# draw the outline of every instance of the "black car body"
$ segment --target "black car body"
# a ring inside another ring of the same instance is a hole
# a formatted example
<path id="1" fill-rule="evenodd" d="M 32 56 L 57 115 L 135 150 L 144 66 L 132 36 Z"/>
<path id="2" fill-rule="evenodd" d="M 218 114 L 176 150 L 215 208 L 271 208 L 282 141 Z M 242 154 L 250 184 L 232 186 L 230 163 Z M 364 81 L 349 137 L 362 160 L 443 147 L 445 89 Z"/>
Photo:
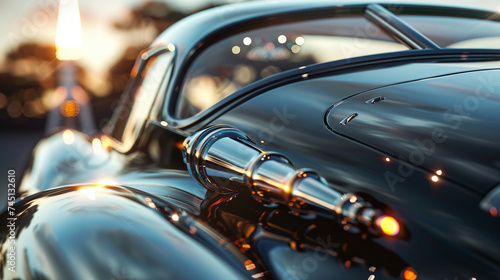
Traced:
<path id="1" fill-rule="evenodd" d="M 3 279 L 469 279 L 498 279 L 500 272 L 500 224 L 496 215 L 500 202 L 500 82 L 499 17 L 497 13 L 463 8 L 416 5 L 308 3 L 251 3 L 226 6 L 199 13 L 170 27 L 139 57 L 132 73 L 133 79 L 101 140 L 104 151 L 84 134 L 69 129 L 49 136 L 39 143 L 18 191 L 20 197 L 0 216 L 4 220 L 15 217 L 14 228 L 2 228 L 1 273 Z M 382 224 L 381 217 L 392 217 L 388 230 Z"/>

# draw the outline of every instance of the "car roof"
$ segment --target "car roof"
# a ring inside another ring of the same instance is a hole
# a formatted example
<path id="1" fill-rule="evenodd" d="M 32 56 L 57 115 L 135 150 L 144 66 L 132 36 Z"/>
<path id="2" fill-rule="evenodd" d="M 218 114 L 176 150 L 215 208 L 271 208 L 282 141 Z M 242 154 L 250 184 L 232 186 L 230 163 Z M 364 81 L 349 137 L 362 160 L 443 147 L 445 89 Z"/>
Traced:
<path id="1" fill-rule="evenodd" d="M 391 11 L 422 14 L 494 19 L 499 15 L 495 12 L 475 9 L 465 5 L 437 5 L 426 2 L 421 3 L 405 0 L 397 3 L 374 1 L 346 1 L 342 2 L 322 1 L 300 2 L 264 2 L 260 1 L 232 4 L 209 9 L 190 16 L 174 24 L 166 30 L 153 42 L 152 46 L 166 43 L 175 45 L 175 55 L 170 82 L 165 97 L 167 106 L 163 108 L 160 118 L 167 121 L 171 126 L 179 129 L 190 127 L 202 120 L 208 115 L 210 110 L 206 110 L 195 116 L 184 119 L 179 119 L 173 116 L 176 95 L 182 85 L 185 73 L 196 56 L 209 46 L 236 32 L 259 25 L 275 22 L 285 19 L 289 21 L 318 15 L 327 16 L 332 12 L 332 17 L 338 14 L 356 14 L 363 15 L 370 4 L 379 4 Z M 415 55 L 415 52 L 407 51 L 405 55 L 410 56 Z M 220 102 L 210 108 L 216 108 L 222 106 Z M 230 98 L 237 98 L 231 94 Z M 370 55 L 365 59 L 370 59 Z"/>
<path id="2" fill-rule="evenodd" d="M 170 43 L 175 45 L 176 49 L 176 65 L 181 66 L 181 62 L 185 61 L 194 51 L 195 49 L 204 45 L 204 40 L 226 26 L 256 18 L 272 15 L 291 13 L 299 11 L 311 10 L 311 11 L 323 9 L 327 7 L 343 7 L 346 11 L 358 9 L 363 9 L 369 4 L 377 3 L 387 7 L 394 7 L 395 5 L 406 6 L 417 6 L 440 7 L 454 9 L 467 9 L 476 10 L 478 9 L 469 5 L 458 4 L 436 5 L 436 1 L 416 1 L 405 0 L 396 2 L 397 4 L 384 1 L 345 1 L 341 2 L 325 1 L 257 1 L 225 5 L 213 8 L 199 12 L 181 20 L 170 27 L 161 34 L 157 38 L 152 45 L 156 45 L 162 43 Z"/>

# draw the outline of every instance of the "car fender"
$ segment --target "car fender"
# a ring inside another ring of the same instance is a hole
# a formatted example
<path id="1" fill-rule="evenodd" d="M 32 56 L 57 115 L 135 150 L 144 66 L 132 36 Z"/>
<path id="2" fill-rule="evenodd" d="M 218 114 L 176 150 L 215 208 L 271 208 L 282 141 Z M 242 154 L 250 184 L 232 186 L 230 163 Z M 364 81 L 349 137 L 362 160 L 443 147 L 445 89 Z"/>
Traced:
<path id="1" fill-rule="evenodd" d="M 176 208 L 172 208 L 165 202 L 144 192 L 124 187 L 96 185 L 69 186 L 43 191 L 19 201 L 1 216 L 3 220 L 11 219 L 13 227 L 1 229 L 2 233 L 0 279 L 87 279 L 91 278 L 104 279 L 232 279 L 248 278 L 243 269 L 239 267 L 207 246 L 196 240 L 195 236 L 201 234 L 204 229 L 200 228 L 191 232 L 180 230 L 183 226 L 189 229 L 194 225 L 186 226 L 187 214 Z"/>
<path id="2" fill-rule="evenodd" d="M 68 171 L 72 169 L 76 164 L 92 157 L 92 145 L 88 137 L 81 132 L 74 130 L 67 129 L 43 138 L 35 147 L 32 154 L 31 160 L 24 172 L 20 185 L 18 194 L 21 196 L 27 196 L 50 188 L 55 186 L 55 182 Z M 88 165 L 92 164 L 94 169 L 96 169 L 105 162 L 103 160 L 99 163 L 89 162 Z"/>

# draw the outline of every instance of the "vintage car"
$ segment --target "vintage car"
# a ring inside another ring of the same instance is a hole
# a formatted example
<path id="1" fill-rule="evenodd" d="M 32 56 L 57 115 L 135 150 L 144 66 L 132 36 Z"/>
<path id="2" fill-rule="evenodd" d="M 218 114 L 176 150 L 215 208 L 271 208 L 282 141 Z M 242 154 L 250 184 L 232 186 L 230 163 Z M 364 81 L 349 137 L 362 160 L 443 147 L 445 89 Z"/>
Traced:
<path id="1" fill-rule="evenodd" d="M 258 2 L 224 6 L 199 13 L 174 24 L 140 55 L 132 72 L 132 80 L 102 137 L 93 138 L 75 130 L 65 128 L 43 139 L 34 150 L 32 161 L 22 177 L 15 203 L 12 199 L 0 218 L 9 224 L 0 229 L 2 237 L 0 278 L 5 279 L 441 279 L 500 279 L 500 143 L 500 16 L 494 12 L 461 7 L 402 4 L 345 4 L 303 1 L 290 3 Z"/>

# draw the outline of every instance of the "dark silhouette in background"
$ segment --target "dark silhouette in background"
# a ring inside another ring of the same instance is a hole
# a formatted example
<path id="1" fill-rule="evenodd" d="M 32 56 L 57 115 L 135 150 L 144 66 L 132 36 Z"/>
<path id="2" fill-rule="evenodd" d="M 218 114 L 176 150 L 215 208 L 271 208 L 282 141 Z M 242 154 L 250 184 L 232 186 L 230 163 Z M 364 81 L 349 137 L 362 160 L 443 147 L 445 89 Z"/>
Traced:
<path id="1" fill-rule="evenodd" d="M 98 127 L 102 129 L 112 112 L 115 108 L 120 95 L 124 90 L 129 80 L 130 75 L 130 71 L 133 67 L 137 56 L 141 50 L 145 49 L 150 43 L 142 45 L 128 47 L 117 62 L 110 68 L 109 75 L 109 79 L 111 86 L 110 92 L 104 97 L 94 99 L 92 103 L 96 116 L 99 121 Z M 155 37 L 177 21 L 188 15 L 181 12 L 171 10 L 167 4 L 156 2 L 145 2 L 145 3 L 129 12 L 129 16 L 122 21 L 115 22 L 114 27 L 118 30 L 126 32 L 135 29 L 144 30 L 153 25 L 155 32 Z"/>
<path id="2" fill-rule="evenodd" d="M 43 135 L 47 113 L 55 105 L 51 103 L 51 97 L 58 86 L 58 70 L 62 63 L 55 58 L 56 51 L 54 45 L 44 45 L 34 41 L 22 43 L 14 47 L 6 56 L 4 62 L 4 70 L 0 74 L 0 177 L 10 169 L 15 169 L 18 183 L 21 179 L 22 173 L 36 144 Z M 76 62 L 77 71 L 77 83 L 88 94 L 95 118 L 95 126 L 101 130 L 106 124 L 114 110 L 119 99 L 129 80 L 131 70 L 140 51 L 148 46 L 150 42 L 140 44 L 127 46 L 121 56 L 111 67 L 106 79 L 109 91 L 97 94 L 91 90 L 92 86 L 88 84 L 93 79 L 86 79 L 87 70 Z M 155 37 L 177 21 L 189 15 L 179 11 L 173 10 L 167 3 L 148 1 L 128 11 L 128 15 L 124 15 L 122 20 L 113 23 L 113 28 L 120 32 L 140 31 L 154 29 Z M 6 185 L 2 184 L 0 192 L 0 210 L 6 206 Z M 200 10 L 217 6 L 211 4 Z"/>
<path id="3" fill-rule="evenodd" d="M 44 120 L 48 111 L 52 106 L 50 97 L 52 93 L 58 86 L 58 75 L 57 71 L 61 64 L 55 57 L 55 47 L 51 46 L 41 45 L 34 43 L 24 43 L 8 54 L 5 63 L 6 68 L 8 72 L 0 73 L 1 94 L 5 96 L 6 102 L 1 104 L 0 117 L 2 124 L 1 128 L 10 132 L 29 129 L 30 130 L 42 130 L 45 124 Z M 77 71 L 77 81 L 84 89 L 90 93 L 89 89 L 86 89 L 84 83 L 86 71 L 76 63 Z"/>
<path id="4" fill-rule="evenodd" d="M 28 42 L 18 46 L 8 54 L 5 63 L 7 72 L 0 73 L 0 131 L 8 131 L 33 130 L 42 131 L 46 114 L 51 108 L 49 95 L 57 88 L 58 69 L 61 64 L 55 57 L 55 50 L 54 46 L 40 44 L 32 42 Z M 103 94 L 97 94 L 93 93 L 90 86 L 86 84 L 90 79 L 84 77 L 89 73 L 76 62 L 78 69 L 77 83 L 88 93 L 95 116 L 96 125 L 99 129 L 103 128 L 116 106 L 117 101 L 128 83 L 131 69 L 139 52 L 148 46 L 150 42 L 143 44 L 127 46 L 120 58 L 110 67 L 107 79 L 109 90 Z M 166 3 L 149 1 L 130 10 L 128 15 L 113 24 L 114 29 L 123 32 L 149 30 L 153 27 L 156 36 L 177 21 L 189 15 L 182 12 L 173 10 Z M 212 4 L 200 10 L 217 6 Z"/>

